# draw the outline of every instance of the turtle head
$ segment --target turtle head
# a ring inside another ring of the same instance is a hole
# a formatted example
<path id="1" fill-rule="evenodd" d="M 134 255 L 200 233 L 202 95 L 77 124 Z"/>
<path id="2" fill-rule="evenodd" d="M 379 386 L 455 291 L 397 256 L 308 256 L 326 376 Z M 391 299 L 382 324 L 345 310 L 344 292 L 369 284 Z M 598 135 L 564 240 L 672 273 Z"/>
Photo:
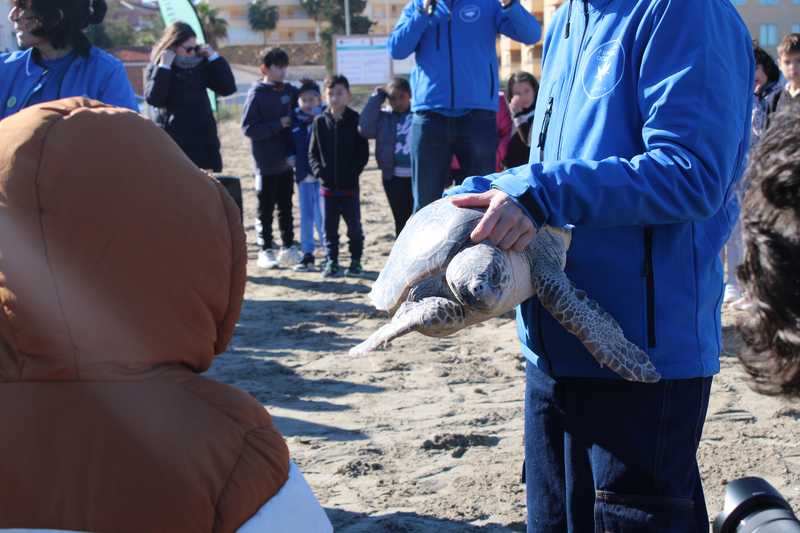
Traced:
<path id="1" fill-rule="evenodd" d="M 449 286 L 456 298 L 465 306 L 480 311 L 490 313 L 500 305 L 509 289 L 511 277 L 511 268 L 507 255 L 497 248 L 489 244 L 481 243 L 465 249 L 458 253 L 448 265 L 446 277 Z"/>

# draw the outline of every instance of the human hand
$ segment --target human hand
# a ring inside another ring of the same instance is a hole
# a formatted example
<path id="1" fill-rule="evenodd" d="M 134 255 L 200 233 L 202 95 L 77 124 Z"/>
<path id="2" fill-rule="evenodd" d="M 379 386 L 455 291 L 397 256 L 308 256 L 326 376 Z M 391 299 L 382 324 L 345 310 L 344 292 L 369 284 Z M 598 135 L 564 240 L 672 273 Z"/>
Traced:
<path id="1" fill-rule="evenodd" d="M 458 207 L 485 207 L 486 211 L 481 220 L 469 236 L 474 243 L 488 240 L 493 244 L 504 250 L 523 251 L 530 243 L 536 235 L 536 228 L 528 216 L 512 201 L 511 197 L 504 192 L 497 189 L 492 189 L 486 192 L 478 194 L 468 194 L 452 197 L 451 202 Z"/>
<path id="2" fill-rule="evenodd" d="M 172 64 L 176 55 L 174 51 L 170 49 L 165 49 L 160 57 L 159 65 L 162 66 L 170 67 Z"/>
<path id="3" fill-rule="evenodd" d="M 509 104 L 509 108 L 512 114 L 512 116 L 524 110 L 521 103 L 519 96 L 515 95 L 511 98 Z"/>
<path id="4" fill-rule="evenodd" d="M 424 0 L 423 11 L 436 20 L 448 19 L 450 15 L 450 11 L 445 0 Z"/>
<path id="5" fill-rule="evenodd" d="M 377 86 L 374 91 L 375 95 L 379 95 L 380 96 L 382 100 L 387 98 L 388 94 L 385 87 L 383 86 Z"/>
<path id="6" fill-rule="evenodd" d="M 285 116 L 280 118 L 280 122 L 282 126 L 282 127 L 287 128 L 291 126 L 291 117 L 287 116 Z"/>
<path id="7" fill-rule="evenodd" d="M 507 7 L 511 4 L 513 0 L 500 0 L 500 2 L 503 7 Z"/>
<path id="8" fill-rule="evenodd" d="M 199 46 L 197 53 L 199 55 L 207 58 L 214 54 L 215 52 L 211 46 L 207 44 L 204 44 Z"/>

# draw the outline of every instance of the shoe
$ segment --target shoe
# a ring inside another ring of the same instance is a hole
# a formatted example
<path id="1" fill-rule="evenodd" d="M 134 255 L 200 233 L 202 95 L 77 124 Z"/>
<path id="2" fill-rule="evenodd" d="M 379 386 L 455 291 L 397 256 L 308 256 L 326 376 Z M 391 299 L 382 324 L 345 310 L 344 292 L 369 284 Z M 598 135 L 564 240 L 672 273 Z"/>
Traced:
<path id="1" fill-rule="evenodd" d="M 275 269 L 279 267 L 279 263 L 276 257 L 274 250 L 270 249 L 262 250 L 258 253 L 257 265 L 259 268 L 270 269 Z"/>
<path id="2" fill-rule="evenodd" d="M 730 307 L 738 311 L 747 311 L 753 309 L 755 306 L 753 302 L 745 295 L 734 301 L 730 305 Z"/>
<path id="3" fill-rule="evenodd" d="M 311 253 L 307 253 L 303 256 L 302 260 L 293 267 L 293 270 L 299 272 L 306 272 L 314 270 L 314 257 Z"/>
<path id="4" fill-rule="evenodd" d="M 325 265 L 323 272 L 323 277 L 336 277 L 340 275 L 340 268 L 338 262 L 334 261 L 328 260 Z"/>
<path id="5" fill-rule="evenodd" d="M 350 266 L 345 270 L 344 274 L 347 276 L 361 276 L 363 273 L 363 269 L 360 262 L 351 262 Z"/>
<path id="6" fill-rule="evenodd" d="M 277 258 L 279 264 L 284 267 L 291 267 L 301 262 L 303 255 L 295 244 L 290 246 L 281 248 Z"/>
<path id="7" fill-rule="evenodd" d="M 740 289 L 736 285 L 730 284 L 726 284 L 724 293 L 723 304 L 730 304 L 735 301 L 740 299 L 742 296 Z"/>

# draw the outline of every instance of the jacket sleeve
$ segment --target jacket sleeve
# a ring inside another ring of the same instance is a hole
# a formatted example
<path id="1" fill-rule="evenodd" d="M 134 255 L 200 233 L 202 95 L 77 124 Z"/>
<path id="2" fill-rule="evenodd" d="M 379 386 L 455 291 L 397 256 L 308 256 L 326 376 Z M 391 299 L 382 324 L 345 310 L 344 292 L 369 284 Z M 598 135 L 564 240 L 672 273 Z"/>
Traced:
<path id="1" fill-rule="evenodd" d="M 642 118 L 643 153 L 630 158 L 613 156 L 600 160 L 557 160 L 523 166 L 488 178 L 492 187 L 502 190 L 525 206 L 536 222 L 559 226 L 570 225 L 599 227 L 679 223 L 707 219 L 721 208 L 733 184 L 743 173 L 749 139 L 754 61 L 745 31 L 735 24 L 714 35 L 712 24 L 692 24 L 685 21 L 703 19 L 688 3 L 672 1 L 655 6 L 649 39 L 642 45 L 638 89 L 638 112 Z M 485 179 L 472 183 L 470 187 L 486 187 Z M 718 50 L 722 55 L 708 55 L 708 49 Z"/>
<path id="2" fill-rule="evenodd" d="M 411 0 L 405 7 L 392 32 L 388 40 L 388 46 L 390 54 L 393 59 L 400 60 L 404 59 L 411 55 L 415 50 L 419 42 L 429 25 L 429 16 L 419 12 L 420 5 L 417 0 Z"/>
<path id="3" fill-rule="evenodd" d="M 369 145 L 367 139 L 361 135 L 357 134 L 356 143 L 357 161 L 359 173 L 363 171 L 367 164 L 369 159 Z"/>
<path id="4" fill-rule="evenodd" d="M 541 34 L 541 26 L 535 17 L 522 6 L 520 0 L 512 0 L 511 4 L 506 7 L 498 6 L 495 19 L 497 32 L 507 36 L 512 39 L 528 45 L 532 45 L 539 41 Z"/>
<path id="5" fill-rule="evenodd" d="M 308 161 L 313 175 L 318 178 L 321 177 L 322 164 L 321 151 L 321 147 L 319 146 L 318 119 L 315 119 L 312 124 L 310 138 L 308 148 Z"/>
<path id="6" fill-rule="evenodd" d="M 234 76 L 228 63 L 223 57 L 219 56 L 208 62 L 209 69 L 208 88 L 221 96 L 229 96 L 235 93 L 237 88 Z"/>
<path id="7" fill-rule="evenodd" d="M 117 62 L 114 66 L 105 82 L 100 89 L 99 100 L 105 103 L 116 106 L 130 109 L 138 113 L 139 109 L 129 79 L 121 62 Z"/>
<path id="8" fill-rule="evenodd" d="M 243 133 L 248 137 L 254 140 L 268 140 L 276 136 L 283 128 L 280 120 L 266 121 L 262 118 L 256 98 L 258 93 L 254 90 L 250 90 L 243 108 L 242 129 Z"/>
<path id="9" fill-rule="evenodd" d="M 376 92 L 369 98 L 359 117 L 359 132 L 365 139 L 373 139 L 377 137 L 378 124 L 381 117 L 381 106 L 384 100 L 384 96 Z"/>
<path id="10" fill-rule="evenodd" d="M 147 103 L 155 107 L 162 108 L 166 107 L 166 104 L 171 82 L 171 70 L 166 68 L 161 68 L 155 64 L 151 64 L 148 69 L 148 73 L 145 88 L 145 98 Z"/>

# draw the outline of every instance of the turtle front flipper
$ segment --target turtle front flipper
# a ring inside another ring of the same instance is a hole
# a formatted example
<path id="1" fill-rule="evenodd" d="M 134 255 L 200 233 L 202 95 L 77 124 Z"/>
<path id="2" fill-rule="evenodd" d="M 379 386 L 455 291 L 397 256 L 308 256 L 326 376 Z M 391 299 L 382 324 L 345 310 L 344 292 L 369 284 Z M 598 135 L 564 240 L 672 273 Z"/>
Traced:
<path id="1" fill-rule="evenodd" d="M 576 288 L 567 277 L 560 261 L 561 251 L 566 252 L 564 244 L 557 235 L 542 230 L 537 236 L 532 256 L 532 270 L 534 287 L 541 303 L 564 327 L 568 331 L 578 337 L 587 349 L 600 365 L 608 367 L 626 380 L 649 383 L 658 381 L 661 377 L 645 352 L 626 338 L 622 329 L 616 320 L 595 301 L 589 298 L 585 292 Z"/>
<path id="2" fill-rule="evenodd" d="M 398 337 L 417 331 L 427 336 L 436 337 L 443 337 L 459 331 L 467 325 L 464 307 L 457 302 L 440 296 L 425 297 L 418 301 L 406 301 L 399 308 L 389 324 L 384 325 L 363 342 L 349 350 L 349 354 L 354 355 L 362 355 L 386 346 L 389 342 Z"/>

